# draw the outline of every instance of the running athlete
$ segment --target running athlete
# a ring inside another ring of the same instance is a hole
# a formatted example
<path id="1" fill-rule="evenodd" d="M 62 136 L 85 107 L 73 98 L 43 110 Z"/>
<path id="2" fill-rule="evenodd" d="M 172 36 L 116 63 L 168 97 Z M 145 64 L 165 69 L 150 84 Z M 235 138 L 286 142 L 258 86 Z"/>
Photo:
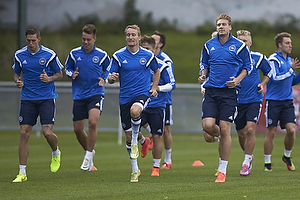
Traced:
<path id="1" fill-rule="evenodd" d="M 66 61 L 66 75 L 72 79 L 73 112 L 73 127 L 78 141 L 85 151 L 85 155 L 80 170 L 91 171 L 97 170 L 93 163 L 93 159 L 95 152 L 94 148 L 97 137 L 97 126 L 99 118 L 101 114 L 104 97 L 104 85 L 108 74 L 107 70 L 110 60 L 108 55 L 106 52 L 95 46 L 97 30 L 93 24 L 87 24 L 82 29 L 82 46 L 72 49 Z M 88 119 L 88 134 L 84 131 L 85 120 Z"/>
<path id="2" fill-rule="evenodd" d="M 203 130 L 212 136 L 221 136 L 219 149 L 220 155 L 220 161 L 218 169 L 218 174 L 215 182 L 225 182 L 226 178 L 226 172 L 228 163 L 228 159 L 231 147 L 231 137 L 230 133 L 231 125 L 234 119 L 234 115 L 237 104 L 237 91 L 240 86 L 239 83 L 252 70 L 250 52 L 243 42 L 232 36 L 231 32 L 231 17 L 225 14 L 222 14 L 216 18 L 216 23 L 218 35 L 206 42 L 202 50 L 200 62 L 200 69 L 198 81 L 201 85 L 205 80 L 209 71 L 209 78 L 204 85 L 205 90 L 205 95 L 202 107 L 202 122 Z M 219 119 L 219 125 L 216 124 L 216 119 Z"/>
<path id="3" fill-rule="evenodd" d="M 150 96 L 157 97 L 158 85 L 160 74 L 158 63 L 153 53 L 139 46 L 139 42 L 141 38 L 141 33 L 140 28 L 136 25 L 128 25 L 125 29 L 125 33 L 127 45 L 114 53 L 111 60 L 108 70 L 110 73 L 107 80 L 110 84 L 114 83 L 118 78 L 120 82 L 119 104 L 122 126 L 126 136 L 126 146 L 131 162 L 132 167 L 131 182 L 138 182 L 138 177 L 140 173 L 137 162 L 137 159 L 139 155 L 138 144 L 138 138 L 141 121 L 141 113 L 147 106 L 150 100 Z M 151 87 L 151 76 L 153 76 L 153 82 Z M 153 75 L 151 72 L 152 69 Z"/>
<path id="4" fill-rule="evenodd" d="M 273 148 L 273 141 L 276 132 L 278 121 L 282 129 L 286 129 L 286 133 L 284 141 L 284 154 L 282 159 L 286 164 L 289 171 L 294 171 L 295 167 L 291 159 L 291 154 L 295 139 L 295 119 L 296 121 L 295 110 L 293 102 L 293 91 L 292 86 L 298 84 L 300 81 L 300 74 L 295 75 L 294 69 L 299 68 L 299 61 L 297 58 L 293 59 L 289 56 L 292 50 L 292 45 L 291 34 L 283 32 L 276 35 L 275 42 L 278 50 L 269 57 L 273 73 L 278 72 L 278 74 L 267 83 L 267 90 L 265 95 L 266 103 L 266 112 L 265 112 L 267 131 L 264 143 L 264 147 L 265 171 L 272 171 L 271 162 L 271 156 Z"/>
<path id="5" fill-rule="evenodd" d="M 28 45 L 15 52 L 14 63 L 12 67 L 15 73 L 14 76 L 14 80 L 18 88 L 22 88 L 21 97 L 21 104 L 19 118 L 20 129 L 19 156 L 19 173 L 15 179 L 11 182 L 22 182 L 27 181 L 26 165 L 29 152 L 29 146 L 28 141 L 33 127 L 36 123 L 38 115 L 40 118 L 40 122 L 42 126 L 42 132 L 52 150 L 52 158 L 50 166 L 50 170 L 54 173 L 57 172 L 60 167 L 61 152 L 58 147 L 58 139 L 57 135 L 53 133 L 53 129 L 55 114 L 55 100 L 58 96 L 55 89 L 54 81 L 61 79 L 63 75 L 61 71 L 63 67 L 54 51 L 38 43 L 41 41 L 40 32 L 36 27 L 28 27 L 25 34 L 26 44 Z"/>

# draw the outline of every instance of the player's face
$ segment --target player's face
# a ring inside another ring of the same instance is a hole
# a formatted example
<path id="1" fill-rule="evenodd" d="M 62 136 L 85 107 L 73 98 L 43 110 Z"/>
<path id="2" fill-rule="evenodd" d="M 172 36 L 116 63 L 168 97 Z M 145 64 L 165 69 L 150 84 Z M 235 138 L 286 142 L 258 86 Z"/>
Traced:
<path id="1" fill-rule="evenodd" d="M 247 46 L 249 48 L 250 48 L 252 44 L 251 37 L 250 35 L 241 35 L 237 37 L 239 38 L 237 39 L 239 39 L 244 42 Z"/>
<path id="2" fill-rule="evenodd" d="M 88 34 L 84 32 L 82 32 L 82 42 L 84 50 L 88 53 L 91 52 L 94 47 L 94 44 L 96 40 L 96 37 L 93 36 L 93 34 Z"/>
<path id="3" fill-rule="evenodd" d="M 283 52 L 287 54 L 290 54 L 292 50 L 292 42 L 290 38 L 288 37 L 283 37 L 282 43 L 279 43 L 279 47 L 281 50 Z"/>
<path id="4" fill-rule="evenodd" d="M 141 37 L 138 33 L 138 30 L 130 28 L 129 27 L 126 31 L 126 36 L 127 46 L 131 47 L 138 46 L 139 44 L 139 40 L 140 42 Z"/>
<path id="5" fill-rule="evenodd" d="M 28 48 L 29 52 L 34 53 L 36 53 L 39 49 L 39 43 L 41 39 L 40 37 L 38 38 L 36 34 L 32 35 L 29 35 L 25 36 L 26 41 Z"/>
<path id="6" fill-rule="evenodd" d="M 226 19 L 219 19 L 216 24 L 217 28 L 217 33 L 218 31 L 219 36 L 224 36 L 229 35 L 230 32 L 232 28 L 231 27 Z"/>
<path id="7" fill-rule="evenodd" d="M 143 43 L 142 46 L 144 48 L 148 50 L 149 50 L 154 53 L 155 49 L 148 43 Z"/>

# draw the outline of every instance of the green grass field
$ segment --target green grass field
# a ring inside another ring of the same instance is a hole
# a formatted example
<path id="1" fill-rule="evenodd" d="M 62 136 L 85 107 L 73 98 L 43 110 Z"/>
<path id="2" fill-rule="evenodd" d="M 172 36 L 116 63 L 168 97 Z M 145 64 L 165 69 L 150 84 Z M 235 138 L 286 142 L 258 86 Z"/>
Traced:
<path id="1" fill-rule="evenodd" d="M 217 143 L 209 144 L 204 141 L 202 134 L 173 134 L 173 147 L 172 156 L 173 166 L 171 170 L 160 170 L 160 177 L 151 177 L 152 163 L 152 156 L 150 151 L 145 158 L 138 159 L 140 169 L 142 173 L 138 183 L 130 183 L 131 166 L 124 143 L 120 147 L 117 143 L 117 133 L 99 133 L 95 149 L 94 163 L 98 170 L 94 172 L 82 172 L 80 168 L 84 153 L 72 132 L 55 132 L 59 137 L 59 145 L 62 152 L 62 161 L 60 170 L 56 173 L 51 173 L 49 167 L 51 156 L 51 150 L 43 137 L 36 138 L 33 132 L 29 142 L 30 150 L 27 166 L 28 181 L 23 183 L 10 183 L 18 173 L 18 151 L 19 133 L 15 131 L 2 131 L 0 143 L 0 199 L 119 199 L 142 200 L 151 199 L 230 199 L 299 199 L 300 152 L 300 142 L 296 141 L 292 155 L 297 169 L 293 172 L 288 171 L 285 164 L 281 160 L 283 152 L 283 134 L 277 134 L 274 140 L 274 148 L 272 156 L 273 172 L 264 172 L 263 142 L 264 134 L 257 134 L 257 141 L 254 153 L 253 171 L 249 177 L 241 177 L 239 173 L 244 156 L 239 146 L 236 134 L 232 135 L 232 145 L 227 174 L 226 183 L 214 183 L 214 176 L 218 163 Z M 196 160 L 200 160 L 204 163 L 204 167 L 192 167 L 192 163 Z"/>

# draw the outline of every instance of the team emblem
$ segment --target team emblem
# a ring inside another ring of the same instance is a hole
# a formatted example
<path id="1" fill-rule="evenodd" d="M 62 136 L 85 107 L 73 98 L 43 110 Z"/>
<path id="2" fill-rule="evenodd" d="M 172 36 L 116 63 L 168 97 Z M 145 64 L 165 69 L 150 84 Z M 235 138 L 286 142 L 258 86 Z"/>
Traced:
<path id="1" fill-rule="evenodd" d="M 46 61 L 46 59 L 45 58 L 41 58 L 39 61 L 40 66 L 41 65 L 45 65 Z"/>
<path id="2" fill-rule="evenodd" d="M 235 51 L 236 49 L 235 45 L 231 45 L 229 48 L 230 51 Z"/>
<path id="3" fill-rule="evenodd" d="M 92 60 L 93 60 L 94 63 L 98 63 L 99 61 L 99 57 L 98 56 L 94 56 Z"/>
<path id="4" fill-rule="evenodd" d="M 19 116 L 19 122 L 22 122 L 23 121 L 23 117 L 21 116 Z"/>
<path id="5" fill-rule="evenodd" d="M 146 63 L 146 59 L 145 58 L 141 58 L 140 60 L 140 64 L 143 65 L 147 64 Z"/>

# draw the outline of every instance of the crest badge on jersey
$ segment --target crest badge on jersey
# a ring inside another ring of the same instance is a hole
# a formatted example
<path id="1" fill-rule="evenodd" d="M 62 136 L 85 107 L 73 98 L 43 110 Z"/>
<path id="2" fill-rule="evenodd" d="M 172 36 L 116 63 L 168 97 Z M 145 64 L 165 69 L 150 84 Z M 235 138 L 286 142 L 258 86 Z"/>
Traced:
<path id="1" fill-rule="evenodd" d="M 236 46 L 235 45 L 231 45 L 229 48 L 230 51 L 235 51 L 236 50 Z"/>
<path id="2" fill-rule="evenodd" d="M 40 66 L 41 65 L 45 65 L 46 61 L 46 59 L 45 58 L 41 58 L 39 61 Z"/>
<path id="3" fill-rule="evenodd" d="M 140 60 L 140 64 L 143 65 L 147 64 L 146 63 L 146 59 L 145 58 L 141 58 Z"/>
<path id="4" fill-rule="evenodd" d="M 99 57 L 98 56 L 94 56 L 92 60 L 93 60 L 94 63 L 98 63 L 99 61 Z"/>

